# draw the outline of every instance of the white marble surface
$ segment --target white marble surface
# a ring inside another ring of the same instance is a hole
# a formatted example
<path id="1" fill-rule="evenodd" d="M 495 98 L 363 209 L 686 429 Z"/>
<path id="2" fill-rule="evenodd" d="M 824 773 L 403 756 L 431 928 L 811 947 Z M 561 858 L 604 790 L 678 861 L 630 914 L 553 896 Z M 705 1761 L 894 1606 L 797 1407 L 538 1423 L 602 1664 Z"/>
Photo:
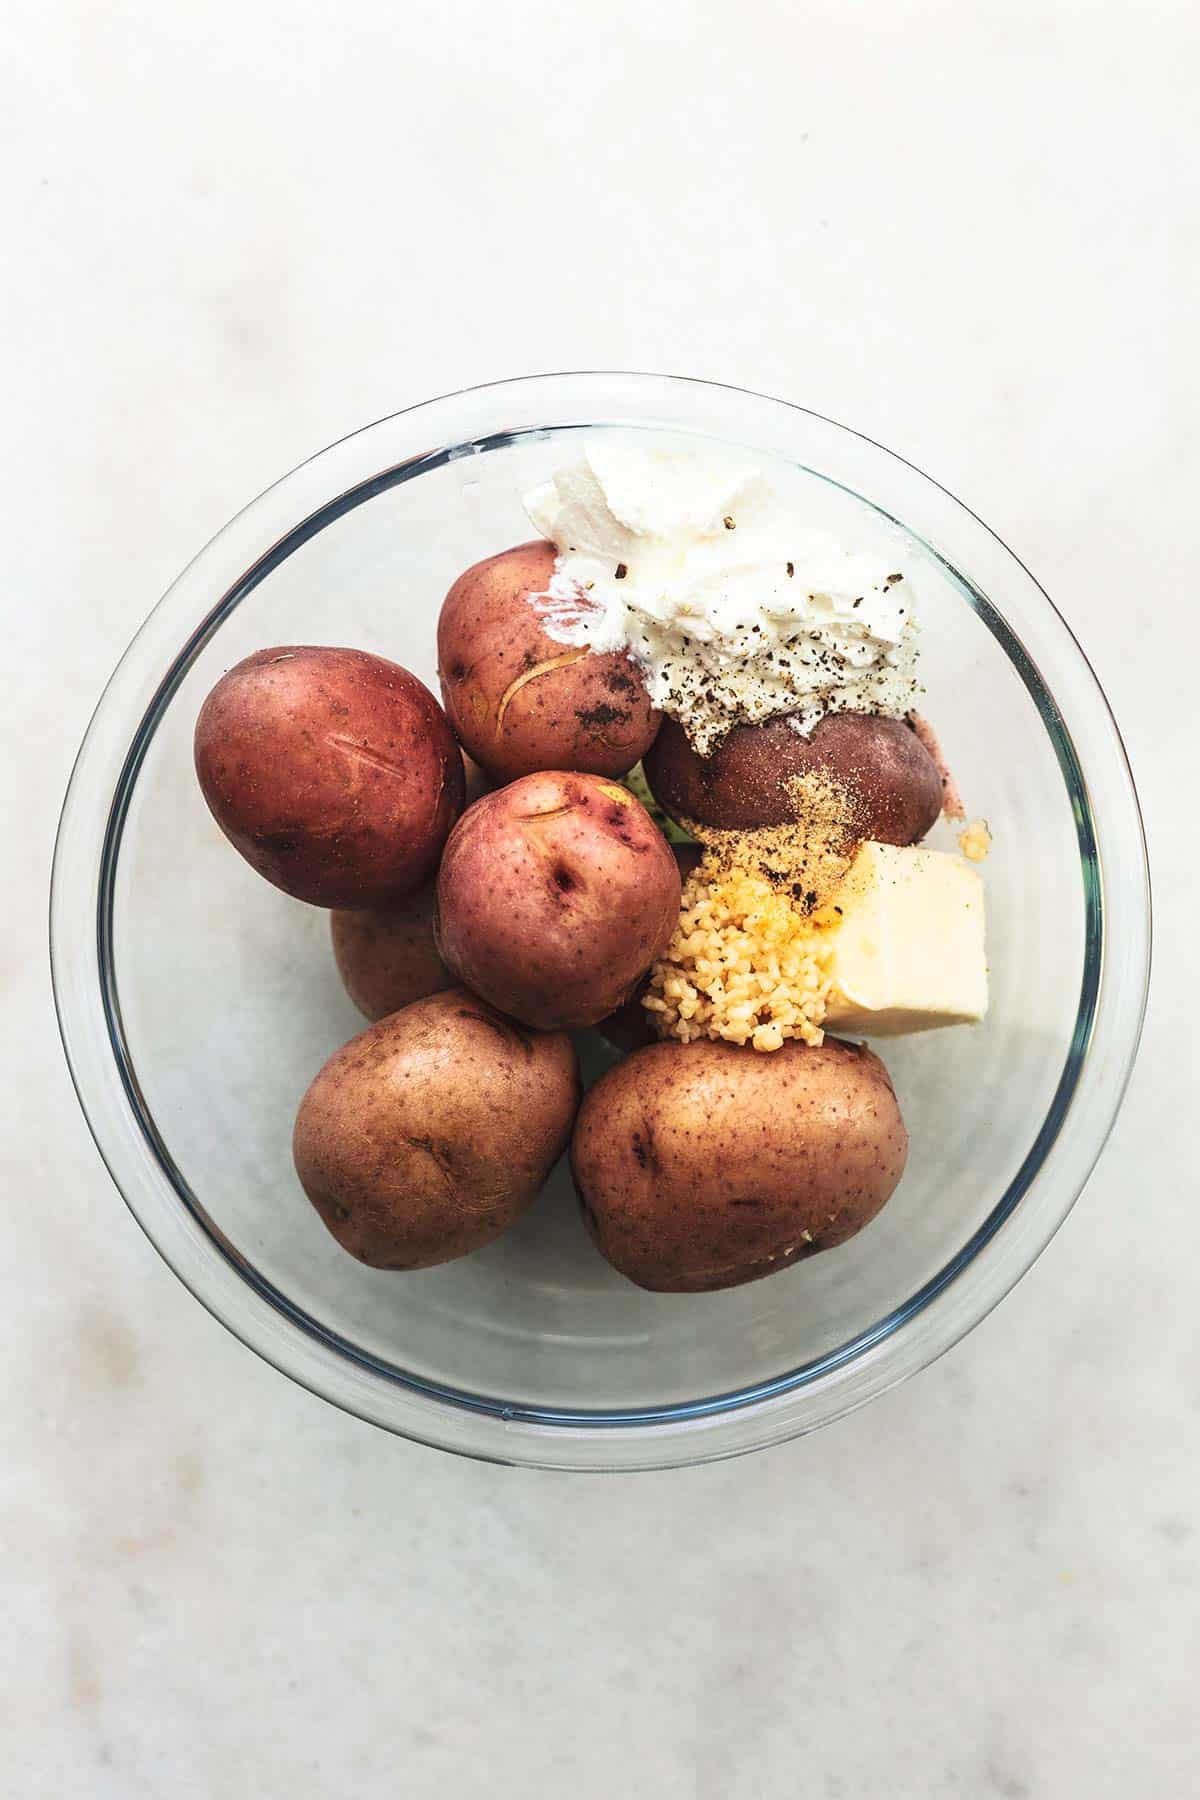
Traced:
<path id="1" fill-rule="evenodd" d="M 720 4 L 715 0 L 402 4 L 258 0 L 175 7 L 144 0 L 11 0 L 0 24 L 0 182 L 9 253 L 0 299 L 4 362 L 3 798 L 6 840 L 0 1165 L 6 1280 L 0 1318 L 0 1760 L 4 1793 L 27 1800 L 317 1796 L 838 1797 L 1112 1800 L 1195 1791 L 1198 1417 L 1194 848 L 1198 457 L 1193 102 L 1200 42 L 1191 0 Z M 274 475 L 353 426 L 432 393 L 510 373 L 561 366 L 669 368 L 774 390 L 854 424 L 929 468 L 991 521 L 1046 582 L 1090 651 L 1123 724 L 1144 797 L 1157 879 L 1159 954 L 1145 1050 L 1114 1139 L 1083 1200 L 1038 1267 L 973 1338 L 916 1381 L 826 1434 L 747 1461 L 671 1475 L 587 1481 L 472 1466 L 388 1439 L 301 1393 L 245 1352 L 177 1286 L 118 1202 L 78 1115 L 56 1042 L 42 940 L 55 807 L 98 687 L 145 611 L 194 548 Z"/>

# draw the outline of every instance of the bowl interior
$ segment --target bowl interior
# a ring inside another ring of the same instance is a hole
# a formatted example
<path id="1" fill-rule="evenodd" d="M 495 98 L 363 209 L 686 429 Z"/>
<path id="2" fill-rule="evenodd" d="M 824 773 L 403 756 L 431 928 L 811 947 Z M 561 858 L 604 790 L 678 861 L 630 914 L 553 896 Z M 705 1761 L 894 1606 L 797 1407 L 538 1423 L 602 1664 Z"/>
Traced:
<path id="1" fill-rule="evenodd" d="M 893 550 L 913 574 L 922 618 L 925 703 L 971 810 L 989 820 L 995 848 L 985 870 L 992 997 L 987 1023 L 880 1045 L 910 1130 L 911 1158 L 902 1186 L 877 1220 L 851 1243 L 742 1290 L 688 1297 L 646 1295 L 610 1272 L 586 1238 L 564 1166 L 511 1234 L 469 1259 L 414 1275 L 373 1272 L 351 1261 L 325 1232 L 294 1177 L 289 1142 L 296 1103 L 326 1056 L 364 1024 L 342 991 L 330 956 L 327 915 L 287 899 L 257 878 L 222 838 L 201 800 L 191 765 L 192 728 L 202 700 L 224 669 L 262 645 L 304 642 L 366 647 L 406 665 L 436 689 L 434 630 L 442 594 L 466 564 L 531 535 L 519 502 L 526 489 L 579 451 L 579 428 L 500 435 L 405 463 L 298 529 L 230 599 L 151 723 L 114 854 L 108 977 L 119 1053 L 164 1167 L 219 1249 L 293 1314 L 373 1366 L 496 1409 L 615 1417 L 701 1407 L 714 1396 L 749 1395 L 815 1367 L 901 1319 L 1019 1196 L 1021 1168 L 1062 1107 L 1088 1028 L 1085 967 L 1091 906 L 1087 803 L 1049 694 L 985 599 L 932 550 L 864 498 L 794 463 L 763 457 L 801 516 L 859 546 Z M 593 1033 L 580 1035 L 586 1070 L 598 1073 L 610 1055 Z"/>

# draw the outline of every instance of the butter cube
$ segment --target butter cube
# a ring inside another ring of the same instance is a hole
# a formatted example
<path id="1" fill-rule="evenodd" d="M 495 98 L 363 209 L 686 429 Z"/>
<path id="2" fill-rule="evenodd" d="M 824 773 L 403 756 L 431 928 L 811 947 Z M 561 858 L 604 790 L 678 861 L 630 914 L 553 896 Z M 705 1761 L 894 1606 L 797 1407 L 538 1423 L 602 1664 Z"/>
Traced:
<path id="1" fill-rule="evenodd" d="M 843 912 L 829 935 L 832 987 L 824 1027 L 869 1036 L 891 1036 L 983 1019 L 988 1004 L 988 988 L 984 938 L 984 886 L 979 872 L 961 856 L 932 850 L 867 842 L 862 845 L 837 901 Z"/>

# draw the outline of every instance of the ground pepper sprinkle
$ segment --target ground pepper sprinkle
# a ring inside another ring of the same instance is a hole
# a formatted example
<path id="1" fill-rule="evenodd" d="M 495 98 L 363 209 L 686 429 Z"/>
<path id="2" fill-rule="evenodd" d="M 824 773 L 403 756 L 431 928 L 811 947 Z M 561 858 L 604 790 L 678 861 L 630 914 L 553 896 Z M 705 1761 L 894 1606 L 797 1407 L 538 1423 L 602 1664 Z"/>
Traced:
<path id="1" fill-rule="evenodd" d="M 685 829 L 705 847 L 705 865 L 713 875 L 742 871 L 757 874 L 778 887 L 797 891 L 805 912 L 816 916 L 829 905 L 841 885 L 866 834 L 862 799 L 854 783 L 827 769 L 819 768 L 790 778 L 782 785 L 794 818 L 785 823 L 742 829 L 722 829 L 684 820 Z M 769 801 L 777 798 L 778 788 L 773 786 L 764 795 Z"/>

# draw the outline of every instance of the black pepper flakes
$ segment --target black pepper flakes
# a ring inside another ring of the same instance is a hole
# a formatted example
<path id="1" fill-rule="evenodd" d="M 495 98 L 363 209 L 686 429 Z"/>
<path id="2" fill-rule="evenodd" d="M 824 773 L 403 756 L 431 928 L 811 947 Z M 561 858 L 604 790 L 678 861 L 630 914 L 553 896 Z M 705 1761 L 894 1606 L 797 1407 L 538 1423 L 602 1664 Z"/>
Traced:
<path id="1" fill-rule="evenodd" d="M 625 579 L 628 573 L 628 567 L 624 562 L 620 562 L 616 565 L 615 574 L 615 579 L 620 580 Z"/>

